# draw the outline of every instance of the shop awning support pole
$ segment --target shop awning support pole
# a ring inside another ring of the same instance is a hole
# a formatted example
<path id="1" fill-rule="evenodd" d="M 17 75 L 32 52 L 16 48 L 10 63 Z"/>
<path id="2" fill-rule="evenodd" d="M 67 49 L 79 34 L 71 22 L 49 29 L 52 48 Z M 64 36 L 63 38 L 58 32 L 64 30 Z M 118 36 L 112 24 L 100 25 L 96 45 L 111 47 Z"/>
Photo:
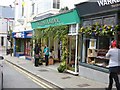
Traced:
<path id="1" fill-rule="evenodd" d="M 78 51 L 77 53 L 78 49 L 78 34 L 79 24 L 77 22 L 76 27 L 76 34 L 77 32 L 76 39 L 76 46 L 75 59 L 75 73 L 77 73 L 77 64 L 78 60 L 77 62 Z"/>

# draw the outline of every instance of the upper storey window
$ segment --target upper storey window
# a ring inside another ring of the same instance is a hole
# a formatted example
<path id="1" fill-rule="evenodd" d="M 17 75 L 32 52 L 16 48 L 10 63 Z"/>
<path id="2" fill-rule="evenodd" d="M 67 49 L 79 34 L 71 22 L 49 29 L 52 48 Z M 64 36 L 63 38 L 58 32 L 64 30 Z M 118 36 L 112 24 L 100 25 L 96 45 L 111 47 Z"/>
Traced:
<path id="1" fill-rule="evenodd" d="M 53 8 L 58 9 L 60 8 L 60 0 L 53 0 Z"/>

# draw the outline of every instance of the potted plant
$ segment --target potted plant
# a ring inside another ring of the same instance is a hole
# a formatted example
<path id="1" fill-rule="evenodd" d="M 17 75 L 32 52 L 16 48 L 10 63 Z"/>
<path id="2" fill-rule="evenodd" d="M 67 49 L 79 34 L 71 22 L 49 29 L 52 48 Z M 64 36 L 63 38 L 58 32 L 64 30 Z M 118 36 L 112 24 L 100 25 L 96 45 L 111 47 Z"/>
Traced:
<path id="1" fill-rule="evenodd" d="M 66 62 L 64 61 L 63 63 L 62 61 L 57 69 L 58 71 L 59 72 L 61 73 L 65 71 L 66 67 Z"/>

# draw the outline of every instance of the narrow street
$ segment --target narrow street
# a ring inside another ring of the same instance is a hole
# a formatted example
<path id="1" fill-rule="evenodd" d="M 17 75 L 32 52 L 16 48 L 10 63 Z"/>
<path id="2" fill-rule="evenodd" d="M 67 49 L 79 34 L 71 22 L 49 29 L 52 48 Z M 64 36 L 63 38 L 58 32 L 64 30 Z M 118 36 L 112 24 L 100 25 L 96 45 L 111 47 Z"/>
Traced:
<path id="1" fill-rule="evenodd" d="M 28 73 L 17 67 L 5 61 L 4 60 L 3 67 L 4 65 L 3 69 L 4 77 L 3 84 L 4 90 L 12 88 L 14 89 L 17 88 L 15 89 L 20 88 L 27 88 L 31 89 L 35 88 L 33 89 L 38 89 L 42 88 L 43 90 L 43 88 L 48 89 L 59 88 L 55 86 L 54 85 L 49 83 L 45 81 L 40 79 L 41 78 L 35 77 L 36 76 L 29 74 L 31 73 Z M 0 55 L 4 55 L 2 56 L 6 55 L 6 51 L 5 48 L 0 47 Z"/>
<path id="2" fill-rule="evenodd" d="M 35 89 L 44 88 L 46 89 L 49 90 L 52 88 L 52 89 L 57 87 L 54 86 L 49 84 L 49 83 L 39 79 L 39 78 L 36 77 L 18 68 L 10 64 L 5 61 L 4 64 L 4 70 L 3 68 L 4 74 L 4 89 L 11 88 L 15 88 L 13 89 L 18 88 L 35 88 L 33 89 L 37 88 Z"/>
<path id="3" fill-rule="evenodd" d="M 14 68 L 11 66 L 5 63 L 4 62 L 4 67 L 3 72 L 4 70 L 3 74 L 4 72 L 4 88 L 40 88 L 40 86 L 36 84 L 31 80 L 20 72 L 20 71 L 15 68 Z"/>

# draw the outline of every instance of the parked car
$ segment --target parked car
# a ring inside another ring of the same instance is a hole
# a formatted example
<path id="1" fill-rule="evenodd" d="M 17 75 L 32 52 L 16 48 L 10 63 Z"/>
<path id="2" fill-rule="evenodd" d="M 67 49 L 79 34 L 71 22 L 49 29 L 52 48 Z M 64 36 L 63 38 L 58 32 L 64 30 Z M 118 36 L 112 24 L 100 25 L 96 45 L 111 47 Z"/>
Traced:
<path id="1" fill-rule="evenodd" d="M 0 90 L 4 89 L 3 88 L 3 61 L 4 57 L 2 56 L 0 56 Z"/>

